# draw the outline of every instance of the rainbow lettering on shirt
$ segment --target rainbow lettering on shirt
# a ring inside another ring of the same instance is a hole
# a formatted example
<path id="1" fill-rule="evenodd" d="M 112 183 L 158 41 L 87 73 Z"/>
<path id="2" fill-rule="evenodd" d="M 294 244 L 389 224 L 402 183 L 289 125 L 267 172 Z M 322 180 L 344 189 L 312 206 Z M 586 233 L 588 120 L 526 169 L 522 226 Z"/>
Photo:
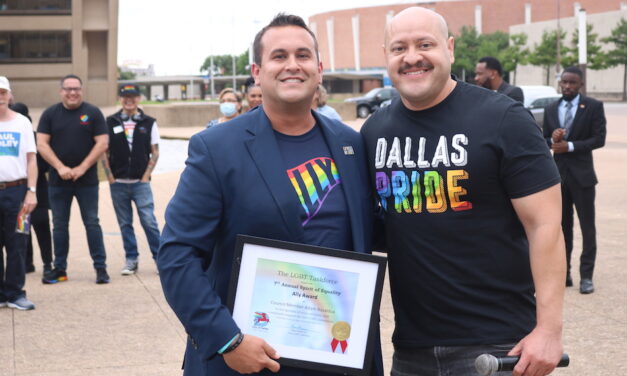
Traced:
<path id="1" fill-rule="evenodd" d="M 374 164 L 376 169 L 375 180 L 376 188 L 382 208 L 387 211 L 389 204 L 398 214 L 433 213 L 443 213 L 448 211 L 459 212 L 473 209 L 468 190 L 470 177 L 466 167 L 468 163 L 468 152 L 466 148 L 469 142 L 468 137 L 463 134 L 456 134 L 451 137 L 441 136 L 437 139 L 436 145 L 431 158 L 426 155 L 426 145 L 428 141 L 432 141 L 422 137 L 418 139 L 394 137 L 390 139 L 380 138 L 377 141 Z"/>
<path id="2" fill-rule="evenodd" d="M 89 118 L 89 116 L 85 114 L 83 115 L 81 115 L 79 119 L 80 119 L 80 121 L 81 125 L 85 125 L 88 124 Z"/>
<path id="3" fill-rule="evenodd" d="M 307 219 L 301 224 L 304 226 L 317 214 L 326 199 L 333 188 L 340 184 L 340 177 L 333 159 L 324 157 L 314 158 L 294 168 L 287 170 L 288 176 L 307 215 Z"/>

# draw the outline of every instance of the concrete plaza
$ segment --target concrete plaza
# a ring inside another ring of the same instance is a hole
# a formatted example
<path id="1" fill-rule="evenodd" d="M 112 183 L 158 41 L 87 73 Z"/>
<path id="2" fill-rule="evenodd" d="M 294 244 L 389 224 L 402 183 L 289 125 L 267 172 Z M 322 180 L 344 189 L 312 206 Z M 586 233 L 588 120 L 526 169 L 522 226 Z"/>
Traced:
<path id="1" fill-rule="evenodd" d="M 120 276 L 124 258 L 121 238 L 115 218 L 107 184 L 100 184 L 100 217 L 105 239 L 111 283 L 107 285 L 96 285 L 84 231 L 75 202 L 71 222 L 71 246 L 68 271 L 69 281 L 55 285 L 42 285 L 41 280 L 41 262 L 35 248 L 36 272 L 27 275 L 26 291 L 37 306 L 36 310 L 25 312 L 4 308 L 0 309 L 0 375 L 81 376 L 179 375 L 186 338 L 184 330 L 164 299 L 155 266 L 150 257 L 145 238 L 137 220 L 136 224 L 141 256 L 139 273 L 132 276 Z M 598 376 L 627 374 L 627 362 L 623 354 L 627 344 L 627 255 L 624 248 L 627 231 L 627 175 L 624 171 L 627 160 L 627 104 L 607 104 L 608 124 L 608 143 L 594 154 L 600 182 L 597 191 L 597 221 L 599 250 L 595 277 L 596 293 L 586 296 L 579 294 L 577 287 L 566 291 L 564 335 L 565 351 L 572 357 L 569 368 L 557 370 L 554 375 Z M 180 171 L 155 175 L 152 183 L 159 223 L 163 226 L 163 212 L 177 185 Z M 390 367 L 392 350 L 390 339 L 393 328 L 393 314 L 389 293 L 386 285 L 381 308 L 382 339 L 386 369 Z M 187 137 L 201 129 L 162 128 L 163 135 Z M 577 236 L 575 256 L 579 254 L 580 240 Z M 357 128 L 362 124 L 356 122 L 351 125 Z M 575 258 L 574 271 L 579 269 Z M 579 277 L 574 273 L 576 286 Z"/>

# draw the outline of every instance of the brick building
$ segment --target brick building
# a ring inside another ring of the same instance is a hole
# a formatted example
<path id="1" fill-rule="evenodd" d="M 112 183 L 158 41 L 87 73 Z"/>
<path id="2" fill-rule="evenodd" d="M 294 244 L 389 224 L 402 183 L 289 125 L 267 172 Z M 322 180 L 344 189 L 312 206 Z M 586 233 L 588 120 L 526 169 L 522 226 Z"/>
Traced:
<path id="1" fill-rule="evenodd" d="M 449 24 L 450 33 L 458 34 L 462 26 L 473 26 L 481 33 L 491 33 L 497 31 L 509 32 L 513 25 L 529 25 L 558 19 L 557 0 L 453 0 L 451 1 L 418 1 L 410 3 L 349 9 L 316 14 L 309 18 L 309 25 L 317 36 L 322 61 L 329 78 L 325 82 L 336 92 L 359 91 L 363 92 L 382 84 L 380 79 L 360 79 L 359 76 L 366 74 L 383 74 L 385 63 L 382 49 L 384 25 L 393 15 L 414 4 L 434 10 L 443 15 Z M 627 1 L 613 0 L 559 0 L 559 18 L 573 18 L 580 8 L 585 8 L 590 15 L 627 9 Z M 340 82 L 335 77 L 347 77 L 352 74 L 353 83 Z"/>

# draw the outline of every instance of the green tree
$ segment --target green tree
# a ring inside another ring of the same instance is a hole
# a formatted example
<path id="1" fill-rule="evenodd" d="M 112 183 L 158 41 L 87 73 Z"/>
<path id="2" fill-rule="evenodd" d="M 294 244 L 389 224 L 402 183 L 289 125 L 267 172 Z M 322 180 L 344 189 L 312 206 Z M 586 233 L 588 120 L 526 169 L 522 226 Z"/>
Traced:
<path id="1" fill-rule="evenodd" d="M 469 27 L 465 26 L 460 30 L 460 34 L 455 41 L 455 61 L 451 71 L 461 77 L 465 75 L 473 78 L 475 67 L 480 58 L 487 56 L 492 56 L 500 60 L 505 72 L 514 71 L 518 65 L 526 62 L 524 55 L 529 52 L 522 48 L 526 42 L 526 35 L 522 34 L 517 34 L 510 37 L 508 33 L 500 31 L 488 34 L 479 35 L 474 27 Z"/>
<path id="2" fill-rule="evenodd" d="M 593 26 L 589 24 L 587 27 L 587 68 L 598 70 L 607 68 L 606 59 L 606 55 L 603 53 L 601 44 L 597 43 L 598 34 L 593 32 Z M 578 51 L 579 38 L 578 29 L 573 32 L 570 46 L 565 47 L 560 64 L 561 63 L 562 67 L 566 67 L 578 65 L 579 59 L 579 49 Z"/>
<path id="3" fill-rule="evenodd" d="M 250 70 L 249 61 L 249 50 L 246 50 L 246 51 L 238 56 L 236 62 L 236 70 L 239 75 L 249 75 L 251 74 Z"/>
<path id="4" fill-rule="evenodd" d="M 479 35 L 474 27 L 463 26 L 460 31 L 460 35 L 455 37 L 455 61 L 452 67 L 452 72 L 461 77 L 465 76 L 465 73 L 472 74 L 474 71 L 475 66 L 480 56 L 478 56 L 479 52 L 480 40 Z"/>
<path id="5" fill-rule="evenodd" d="M 132 80 L 136 78 L 136 74 L 132 72 L 124 71 L 123 72 L 119 66 L 117 68 L 118 76 L 118 80 Z"/>
<path id="6" fill-rule="evenodd" d="M 511 34 L 509 41 L 509 45 L 504 50 L 500 52 L 499 57 L 503 67 L 503 70 L 509 72 L 516 72 L 517 66 L 522 64 L 526 64 L 528 59 L 529 51 L 528 49 L 524 47 L 527 41 L 527 34 Z M 511 83 L 515 85 L 515 79 Z"/>
<path id="7" fill-rule="evenodd" d="M 479 36 L 479 45 L 477 49 L 477 59 L 474 64 L 481 58 L 487 56 L 491 56 L 495 57 L 500 60 L 500 53 L 508 47 L 509 43 L 509 34 L 501 31 L 497 31 L 489 34 L 483 34 Z M 474 71 L 474 65 L 473 68 Z"/>
<path id="8" fill-rule="evenodd" d="M 550 68 L 557 64 L 557 30 L 543 32 L 542 38 L 540 44 L 535 44 L 534 49 L 530 52 L 528 62 L 533 65 L 538 66 L 542 66 L 546 72 L 546 85 L 550 85 Z M 563 41 L 566 34 L 564 31 L 560 31 L 560 50 L 563 50 Z"/>
<path id="9" fill-rule="evenodd" d="M 214 65 L 214 75 L 233 75 L 233 60 L 232 55 L 213 55 Z M 244 75 L 249 74 L 248 61 L 248 50 L 236 57 L 236 75 Z M 205 60 L 200 69 L 201 72 L 209 72 L 211 61 L 211 54 Z"/>
<path id="10" fill-rule="evenodd" d="M 612 67 L 622 65 L 624 70 L 623 85 L 623 92 L 622 99 L 627 101 L 627 22 L 625 19 L 621 18 L 621 19 L 615 28 L 611 32 L 610 36 L 602 39 L 603 42 L 613 44 L 614 48 L 609 50 L 605 55 L 605 62 L 608 67 Z"/>

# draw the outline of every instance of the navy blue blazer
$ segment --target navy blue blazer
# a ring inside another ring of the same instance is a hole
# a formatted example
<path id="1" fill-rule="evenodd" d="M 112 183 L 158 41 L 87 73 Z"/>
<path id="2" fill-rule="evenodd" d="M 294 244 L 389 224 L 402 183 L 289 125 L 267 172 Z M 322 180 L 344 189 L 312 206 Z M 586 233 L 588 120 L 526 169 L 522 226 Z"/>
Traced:
<path id="1" fill-rule="evenodd" d="M 300 203 L 287 176 L 271 124 L 262 106 L 228 122 L 202 131 L 191 138 L 185 169 L 182 174 L 175 194 L 167 207 L 158 260 L 158 266 L 165 297 L 183 325 L 188 335 L 184 364 L 184 375 L 236 375 L 217 353 L 239 330 L 225 305 L 231 273 L 236 234 L 241 234 L 294 242 L 304 243 L 304 233 L 299 215 Z M 370 253 L 374 210 L 368 177 L 365 152 L 360 135 L 345 125 L 312 112 L 325 138 L 341 177 L 350 219 L 354 251 Z M 380 346 L 377 338 L 375 357 L 379 376 L 383 373 Z M 307 375 L 304 371 L 282 367 L 279 375 Z M 355 154 L 346 155 L 343 146 L 351 146 Z"/>

